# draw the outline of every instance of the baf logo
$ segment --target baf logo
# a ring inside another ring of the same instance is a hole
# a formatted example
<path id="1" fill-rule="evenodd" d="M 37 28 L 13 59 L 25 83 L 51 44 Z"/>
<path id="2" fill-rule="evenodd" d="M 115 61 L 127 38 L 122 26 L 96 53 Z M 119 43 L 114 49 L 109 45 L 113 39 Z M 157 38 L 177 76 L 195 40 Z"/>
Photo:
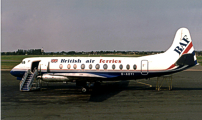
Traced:
<path id="1" fill-rule="evenodd" d="M 183 52 L 185 48 L 186 48 L 190 41 L 188 39 L 187 35 L 186 35 L 181 39 L 185 42 L 180 42 L 179 45 L 173 50 L 176 52 L 180 55 L 182 52 L 182 50 Z"/>
<path id="2" fill-rule="evenodd" d="M 51 59 L 51 63 L 57 63 L 58 61 L 58 59 Z"/>

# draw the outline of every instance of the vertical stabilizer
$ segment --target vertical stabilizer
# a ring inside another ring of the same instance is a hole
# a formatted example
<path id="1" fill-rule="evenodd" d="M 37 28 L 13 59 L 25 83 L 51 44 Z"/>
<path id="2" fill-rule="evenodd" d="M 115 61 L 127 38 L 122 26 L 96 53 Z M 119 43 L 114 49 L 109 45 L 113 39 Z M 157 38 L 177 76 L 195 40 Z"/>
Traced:
<path id="1" fill-rule="evenodd" d="M 175 59 L 177 61 L 182 55 L 187 54 L 191 54 L 193 55 L 195 64 L 197 64 L 196 57 L 194 50 L 194 49 L 191 37 L 188 29 L 186 28 L 180 28 L 176 33 L 174 40 L 171 46 L 165 53 L 166 54 L 172 57 L 169 58 L 171 59 Z"/>

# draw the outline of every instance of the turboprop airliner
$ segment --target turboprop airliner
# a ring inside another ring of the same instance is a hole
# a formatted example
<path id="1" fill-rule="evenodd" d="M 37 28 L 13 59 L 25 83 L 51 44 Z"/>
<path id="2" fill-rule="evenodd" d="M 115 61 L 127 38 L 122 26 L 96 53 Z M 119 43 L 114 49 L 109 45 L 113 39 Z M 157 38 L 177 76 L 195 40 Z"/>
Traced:
<path id="1" fill-rule="evenodd" d="M 21 63 L 13 68 L 10 72 L 13 76 L 16 76 L 18 80 L 21 80 L 21 90 L 29 90 L 26 86 L 30 85 L 32 81 L 27 78 L 31 78 L 36 77 L 34 78 L 39 78 L 43 81 L 50 82 L 76 82 L 76 85 L 83 87 L 82 91 L 85 92 L 88 88 L 86 83 L 98 83 L 101 81 L 106 81 L 129 80 L 134 80 L 138 79 L 156 77 L 170 74 L 181 71 L 196 65 L 197 61 L 191 37 L 188 29 L 184 28 L 180 28 L 176 33 L 174 40 L 171 46 L 168 50 L 163 53 L 154 55 L 150 55 L 141 57 L 43 57 L 27 58 L 23 59 Z M 26 72 L 29 71 L 30 75 Z"/>

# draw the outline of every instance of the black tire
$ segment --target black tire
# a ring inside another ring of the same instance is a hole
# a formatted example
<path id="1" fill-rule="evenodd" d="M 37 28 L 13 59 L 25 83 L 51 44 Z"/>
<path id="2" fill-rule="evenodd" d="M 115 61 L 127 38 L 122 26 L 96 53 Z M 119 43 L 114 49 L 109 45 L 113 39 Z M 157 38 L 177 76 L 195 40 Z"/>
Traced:
<path id="1" fill-rule="evenodd" d="M 88 88 L 86 87 L 82 87 L 81 90 L 82 93 L 87 93 L 88 92 Z"/>

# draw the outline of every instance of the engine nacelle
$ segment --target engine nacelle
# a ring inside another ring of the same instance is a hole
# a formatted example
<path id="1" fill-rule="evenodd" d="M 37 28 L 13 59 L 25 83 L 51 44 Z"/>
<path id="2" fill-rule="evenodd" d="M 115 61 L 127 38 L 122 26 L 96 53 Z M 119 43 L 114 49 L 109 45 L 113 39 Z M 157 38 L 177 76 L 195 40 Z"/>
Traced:
<path id="1" fill-rule="evenodd" d="M 69 81 L 69 79 L 67 77 L 63 76 L 56 76 L 48 74 L 43 74 L 42 76 L 42 80 L 48 82 L 60 82 Z"/>

